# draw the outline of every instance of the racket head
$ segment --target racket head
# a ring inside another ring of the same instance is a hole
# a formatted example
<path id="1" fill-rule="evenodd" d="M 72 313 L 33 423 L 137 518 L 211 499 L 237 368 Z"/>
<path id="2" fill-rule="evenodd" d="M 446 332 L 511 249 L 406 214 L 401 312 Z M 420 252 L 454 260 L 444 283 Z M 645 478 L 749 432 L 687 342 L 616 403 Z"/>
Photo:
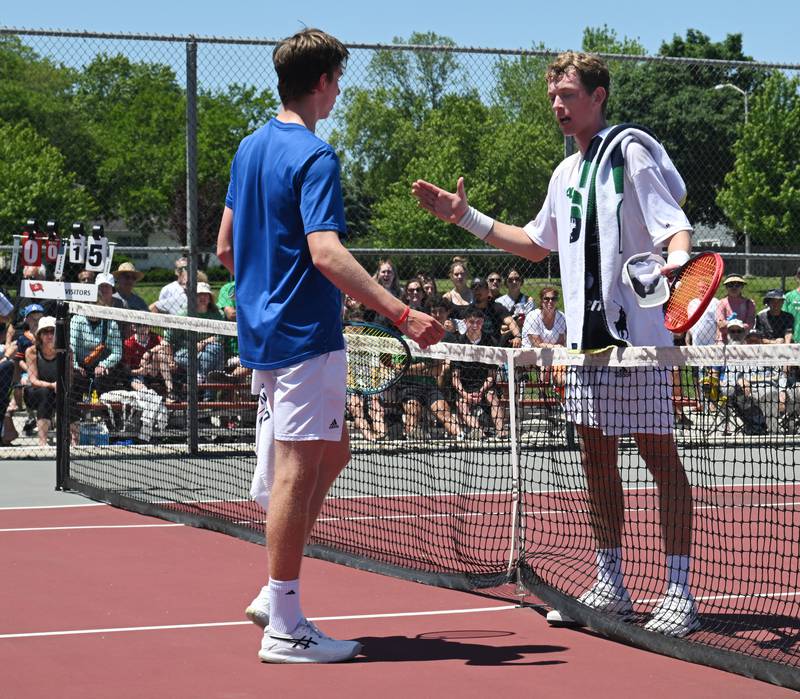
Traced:
<path id="1" fill-rule="evenodd" d="M 669 298 L 664 307 L 664 326 L 673 333 L 683 333 L 692 327 L 703 314 L 716 293 L 724 273 L 724 263 L 719 253 L 705 252 L 694 257 L 681 268 L 675 276 Z M 697 299 L 697 305 L 693 307 L 690 313 L 690 304 Z"/>
<path id="2" fill-rule="evenodd" d="M 346 322 L 343 327 L 348 365 L 346 392 L 359 395 L 373 395 L 381 393 L 399 381 L 406 372 L 411 362 L 411 356 L 409 347 L 402 335 L 394 329 L 371 323 L 369 322 Z"/>

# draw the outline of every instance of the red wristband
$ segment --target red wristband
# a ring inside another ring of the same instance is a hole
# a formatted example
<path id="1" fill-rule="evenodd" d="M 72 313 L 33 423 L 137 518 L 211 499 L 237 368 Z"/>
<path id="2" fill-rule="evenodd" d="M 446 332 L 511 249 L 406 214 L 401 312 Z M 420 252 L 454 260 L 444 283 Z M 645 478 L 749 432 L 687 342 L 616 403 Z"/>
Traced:
<path id="1" fill-rule="evenodd" d="M 398 327 L 402 325 L 408 318 L 410 313 L 410 306 L 406 305 L 403 312 L 398 320 L 394 321 L 394 325 L 398 326 Z"/>

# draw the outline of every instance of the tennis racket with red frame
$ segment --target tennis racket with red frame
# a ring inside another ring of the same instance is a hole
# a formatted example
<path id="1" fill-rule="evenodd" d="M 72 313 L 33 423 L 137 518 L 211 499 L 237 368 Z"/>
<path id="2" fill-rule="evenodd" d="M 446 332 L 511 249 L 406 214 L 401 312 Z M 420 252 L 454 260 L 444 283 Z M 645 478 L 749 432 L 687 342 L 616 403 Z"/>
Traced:
<path id="1" fill-rule="evenodd" d="M 664 307 L 665 318 L 663 323 L 667 329 L 674 333 L 683 333 L 692 327 L 703 314 L 716 293 L 724 273 L 724 261 L 718 253 L 705 252 L 696 256 L 679 268 L 672 277 L 670 296 Z"/>

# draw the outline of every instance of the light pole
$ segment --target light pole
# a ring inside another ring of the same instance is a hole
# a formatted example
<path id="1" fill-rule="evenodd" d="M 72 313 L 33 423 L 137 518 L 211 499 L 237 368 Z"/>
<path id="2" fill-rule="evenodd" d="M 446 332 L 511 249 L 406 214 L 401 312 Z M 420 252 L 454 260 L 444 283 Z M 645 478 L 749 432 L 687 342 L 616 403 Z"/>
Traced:
<path id="1" fill-rule="evenodd" d="M 729 88 L 734 90 L 742 95 L 744 100 L 744 123 L 746 128 L 749 114 L 748 94 L 745 90 L 732 83 L 724 83 L 713 86 L 715 90 L 719 90 Z M 749 277 L 751 269 L 750 261 L 751 243 L 749 234 L 745 224 L 744 228 L 745 250 L 746 257 L 745 262 L 745 277 Z"/>

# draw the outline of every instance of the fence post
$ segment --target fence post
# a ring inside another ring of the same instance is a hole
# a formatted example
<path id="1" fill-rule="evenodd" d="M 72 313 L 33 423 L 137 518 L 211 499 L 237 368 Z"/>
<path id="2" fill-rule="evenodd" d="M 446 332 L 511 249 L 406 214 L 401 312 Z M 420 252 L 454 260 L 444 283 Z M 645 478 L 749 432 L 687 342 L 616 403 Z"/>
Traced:
<path id="1" fill-rule="evenodd" d="M 191 39 L 186 45 L 186 218 L 187 244 L 189 251 L 189 260 L 187 290 L 187 315 L 192 318 L 196 313 L 196 298 L 198 251 L 198 232 L 197 228 L 198 216 L 197 185 L 197 42 Z M 198 453 L 198 401 L 197 372 L 198 364 L 196 348 L 196 333 L 190 331 L 187 335 L 187 359 L 187 423 L 190 453 Z"/>
<path id="2" fill-rule="evenodd" d="M 57 375 L 55 401 L 56 399 L 56 479 L 55 490 L 66 490 L 66 482 L 70 475 L 70 452 L 71 440 L 70 423 L 71 417 L 69 407 L 69 393 L 71 389 L 69 378 L 70 369 L 68 304 L 61 301 L 57 303 L 55 341 L 57 353 Z"/>

